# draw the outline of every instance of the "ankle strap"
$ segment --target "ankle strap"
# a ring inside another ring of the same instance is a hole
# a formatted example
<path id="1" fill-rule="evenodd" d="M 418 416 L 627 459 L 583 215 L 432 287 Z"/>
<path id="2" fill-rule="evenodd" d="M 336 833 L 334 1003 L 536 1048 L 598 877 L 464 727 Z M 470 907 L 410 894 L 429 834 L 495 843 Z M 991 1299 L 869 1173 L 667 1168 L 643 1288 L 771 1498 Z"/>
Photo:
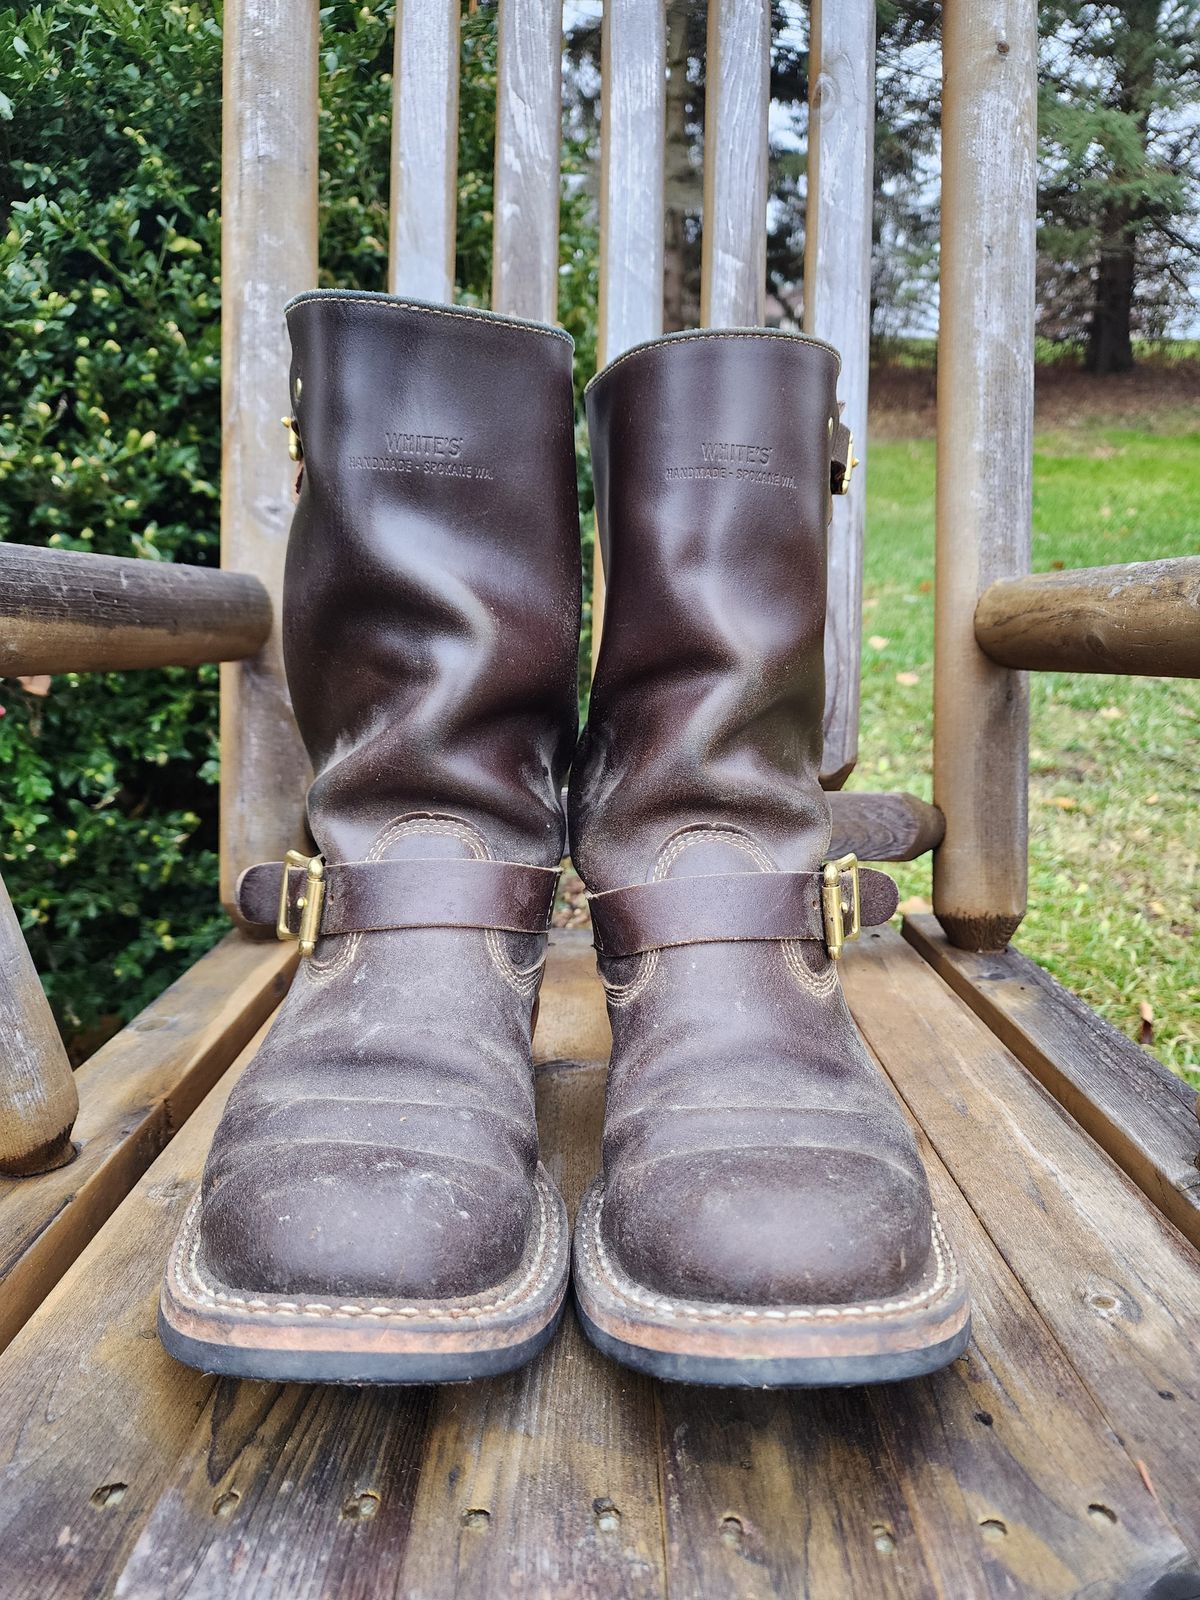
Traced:
<path id="1" fill-rule="evenodd" d="M 855 857 L 845 857 L 816 873 L 750 872 L 667 879 L 589 895 L 595 946 L 602 955 L 619 958 L 661 948 L 708 942 L 808 940 L 822 942 L 836 960 L 843 944 L 856 937 L 860 927 L 884 924 L 897 909 L 898 893 L 894 882 L 882 872 L 860 868 Z"/>
<path id="2" fill-rule="evenodd" d="M 318 936 L 424 927 L 477 928 L 527 934 L 544 934 L 549 927 L 559 870 L 486 859 L 411 859 L 325 864 L 319 855 L 309 858 L 291 850 L 285 862 L 262 863 L 244 871 L 235 890 L 239 912 L 248 924 L 274 927 L 280 939 L 299 939 L 302 954 L 310 955 Z"/>

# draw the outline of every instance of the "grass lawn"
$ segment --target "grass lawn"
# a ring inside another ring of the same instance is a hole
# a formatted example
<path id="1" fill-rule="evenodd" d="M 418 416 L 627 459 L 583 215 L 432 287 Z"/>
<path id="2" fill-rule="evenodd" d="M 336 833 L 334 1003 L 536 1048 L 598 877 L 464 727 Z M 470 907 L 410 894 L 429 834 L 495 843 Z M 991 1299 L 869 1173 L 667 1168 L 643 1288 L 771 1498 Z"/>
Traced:
<path id="1" fill-rule="evenodd" d="M 1164 1062 L 1200 1087 L 1200 839 L 1197 774 L 1200 769 L 1200 682 L 1038 673 L 1032 679 L 1030 909 L 1014 942 L 1127 1034 L 1146 1043 Z M 934 447 L 931 438 L 873 440 L 869 468 L 860 763 L 848 787 L 931 793 Z M 1136 428 L 1083 420 L 1039 433 L 1036 441 L 1033 569 L 1087 566 L 1197 553 L 1200 548 L 1200 437 L 1194 413 L 1169 412 Z M 896 868 L 902 899 L 930 897 L 929 858 Z"/>

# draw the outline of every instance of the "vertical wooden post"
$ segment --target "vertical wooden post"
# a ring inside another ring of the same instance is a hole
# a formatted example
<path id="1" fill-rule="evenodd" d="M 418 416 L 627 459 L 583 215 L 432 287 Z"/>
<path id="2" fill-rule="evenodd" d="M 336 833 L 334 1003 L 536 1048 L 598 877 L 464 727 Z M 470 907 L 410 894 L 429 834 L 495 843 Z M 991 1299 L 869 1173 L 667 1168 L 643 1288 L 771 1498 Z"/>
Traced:
<path id="1" fill-rule="evenodd" d="M 598 362 L 601 367 L 632 345 L 659 336 L 663 326 L 666 22 L 663 0 L 623 0 L 605 7 L 602 24 L 600 227 Z M 594 549 L 592 609 L 592 659 L 595 664 L 601 636 L 605 590 L 599 540 Z"/>
<path id="2" fill-rule="evenodd" d="M 701 320 L 704 326 L 761 326 L 765 318 L 768 127 L 770 88 L 770 0 L 709 0 L 708 11 L 702 257 Z"/>
<path id="3" fill-rule="evenodd" d="M 391 190 L 388 285 L 390 292 L 443 302 L 453 300 L 457 187 L 460 0 L 398 0 L 396 11 L 392 109 Z"/>
<path id="4" fill-rule="evenodd" d="M 303 840 L 303 799 L 309 771 L 285 684 L 279 632 L 283 567 L 292 507 L 294 475 L 279 418 L 290 407 L 287 385 L 289 355 L 281 308 L 290 296 L 317 283 L 317 100 L 318 6 L 315 0 L 225 0 L 224 67 L 222 222 L 222 565 L 260 577 L 273 598 L 277 626 L 259 656 L 221 668 L 221 895 L 230 908 L 236 879 L 244 867 L 279 854 Z"/>
<path id="5" fill-rule="evenodd" d="M 1025 914 L 1027 878 L 1028 706 L 1025 676 L 990 662 L 976 644 L 973 616 L 980 593 L 995 580 L 1028 572 L 1031 540 L 1036 165 L 1036 0 L 946 0 L 944 11 L 941 274 L 938 388 L 936 652 L 934 699 L 934 799 L 946 818 L 945 838 L 934 857 L 933 907 L 951 942 L 966 949 L 1002 949 Z"/>
<path id="6" fill-rule="evenodd" d="M 834 497 L 828 552 L 828 601 L 825 648 L 826 695 L 822 783 L 839 789 L 858 761 L 863 548 L 865 524 L 875 97 L 875 0 L 812 0 L 804 323 L 806 332 L 832 343 L 842 355 L 840 393 L 860 464 L 849 495 Z"/>
<path id="7" fill-rule="evenodd" d="M 56 1025 L 25 943 L 20 925 L 2 882 L 0 882 L 0 1176 L 16 1177 L 47 1171 L 71 1161 L 74 1153 L 70 1135 L 79 1107 L 74 1077 Z"/>
<path id="8" fill-rule="evenodd" d="M 492 308 L 521 317 L 550 322 L 556 315 L 559 250 L 558 228 L 561 127 L 562 0 L 500 0 L 498 23 L 498 79 L 495 168 Z"/>

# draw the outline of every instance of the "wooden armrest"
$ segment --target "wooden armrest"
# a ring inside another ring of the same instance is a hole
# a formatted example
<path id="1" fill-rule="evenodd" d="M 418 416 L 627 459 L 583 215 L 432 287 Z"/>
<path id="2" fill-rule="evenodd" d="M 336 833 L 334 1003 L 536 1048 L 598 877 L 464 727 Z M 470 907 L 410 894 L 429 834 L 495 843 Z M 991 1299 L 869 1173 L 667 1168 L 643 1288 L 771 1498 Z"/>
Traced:
<path id="1" fill-rule="evenodd" d="M 1013 668 L 1172 677 L 1200 678 L 1200 556 L 1087 569 L 1053 572 L 994 582 L 980 598 L 975 613 L 975 635 L 980 648 L 995 662 Z"/>
<path id="2" fill-rule="evenodd" d="M 267 639 L 273 622 L 270 594 L 257 578 L 217 569 L 8 544 L 0 546 L 0 676 L 187 665 L 239 659 L 255 654 Z"/>

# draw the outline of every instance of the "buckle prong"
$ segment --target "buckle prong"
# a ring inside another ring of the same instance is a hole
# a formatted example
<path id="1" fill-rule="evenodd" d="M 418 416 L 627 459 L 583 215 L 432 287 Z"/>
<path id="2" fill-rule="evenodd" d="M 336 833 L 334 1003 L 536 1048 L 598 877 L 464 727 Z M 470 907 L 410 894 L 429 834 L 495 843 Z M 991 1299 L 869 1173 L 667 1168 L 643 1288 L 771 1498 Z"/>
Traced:
<path id="1" fill-rule="evenodd" d="M 835 860 L 828 860 L 823 864 L 822 879 L 822 909 L 826 946 L 830 959 L 836 962 L 840 958 L 845 945 L 859 938 L 861 930 L 861 903 L 858 859 L 853 852 Z M 850 875 L 850 897 L 848 905 L 843 894 L 842 878 L 845 873 Z M 846 929 L 846 912 L 850 913 L 850 928 Z"/>
<path id="2" fill-rule="evenodd" d="M 325 865 L 321 855 L 306 856 L 297 850 L 289 849 L 285 857 L 282 875 L 276 925 L 276 936 L 282 941 L 298 940 L 300 955 L 306 958 L 313 955 L 319 934 L 325 887 L 324 877 Z M 300 914 L 299 930 L 293 934 L 289 919 L 289 870 L 293 866 L 306 872 L 305 894 L 297 897 L 296 906 Z"/>

